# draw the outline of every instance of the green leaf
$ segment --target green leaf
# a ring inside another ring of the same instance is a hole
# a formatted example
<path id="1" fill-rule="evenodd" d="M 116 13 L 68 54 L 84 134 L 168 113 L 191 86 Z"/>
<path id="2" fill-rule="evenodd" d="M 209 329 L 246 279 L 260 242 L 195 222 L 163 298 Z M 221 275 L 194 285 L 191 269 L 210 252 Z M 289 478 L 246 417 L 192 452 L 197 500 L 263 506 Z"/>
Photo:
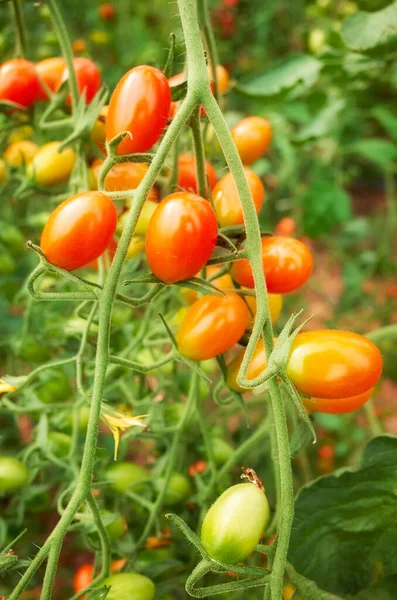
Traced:
<path id="1" fill-rule="evenodd" d="M 345 151 L 347 153 L 354 154 L 358 154 L 380 166 L 387 166 L 397 159 L 397 147 L 393 142 L 379 138 L 366 138 L 358 141 L 348 146 Z"/>
<path id="2" fill-rule="evenodd" d="M 296 141 L 305 141 L 312 138 L 316 138 L 324 136 L 335 129 L 335 122 L 346 105 L 345 100 L 332 98 L 326 106 L 304 127 L 300 131 L 295 138 Z"/>
<path id="3" fill-rule="evenodd" d="M 342 595 L 356 594 L 384 578 L 397 573 L 397 436 L 383 435 L 371 440 L 364 450 L 360 464 L 357 468 L 340 469 L 331 475 L 322 477 L 303 487 L 296 498 L 295 513 L 288 559 L 300 574 L 316 582 L 319 587 L 329 592 Z"/>
<path id="4" fill-rule="evenodd" d="M 303 84 L 303 88 L 309 88 L 317 81 L 322 65 L 317 59 L 309 55 L 303 54 L 299 54 L 288 58 L 277 65 L 270 71 L 256 78 L 247 84 L 236 86 L 236 90 L 246 95 L 260 99 L 278 95 L 283 92 L 290 90 L 299 84 Z"/>
<path id="5" fill-rule="evenodd" d="M 385 130 L 393 139 L 397 141 L 397 117 L 387 106 L 377 105 L 371 112 L 372 116 L 375 117 Z"/>
<path id="6" fill-rule="evenodd" d="M 289 563 L 286 570 L 289 578 L 291 582 L 297 589 L 299 593 L 302 600 L 341 600 L 340 596 L 337 596 L 320 589 L 314 582 L 304 577 L 295 571 L 296 570 Z"/>
<path id="7" fill-rule="evenodd" d="M 395 600 L 396 596 L 397 582 L 397 574 L 383 580 L 380 582 L 364 590 L 357 595 L 353 596 L 349 596 L 349 600 Z"/>
<path id="8" fill-rule="evenodd" d="M 296 426 L 293 431 L 290 440 L 290 452 L 291 456 L 298 454 L 304 447 L 313 442 L 313 436 L 311 430 L 303 420 L 299 419 Z"/>
<path id="9" fill-rule="evenodd" d="M 310 237 L 315 238 L 331 232 L 334 227 L 349 220 L 351 216 L 351 200 L 349 194 L 334 182 L 326 179 L 320 175 L 312 183 L 310 187 L 302 197 L 302 204 L 303 212 L 302 219 L 304 231 Z"/>
<path id="10" fill-rule="evenodd" d="M 358 52 L 365 52 L 385 47 L 397 39 L 397 0 L 385 8 L 376 12 L 357 12 L 349 17 L 342 23 L 341 32 L 341 36 L 344 43 L 347 47 Z"/>

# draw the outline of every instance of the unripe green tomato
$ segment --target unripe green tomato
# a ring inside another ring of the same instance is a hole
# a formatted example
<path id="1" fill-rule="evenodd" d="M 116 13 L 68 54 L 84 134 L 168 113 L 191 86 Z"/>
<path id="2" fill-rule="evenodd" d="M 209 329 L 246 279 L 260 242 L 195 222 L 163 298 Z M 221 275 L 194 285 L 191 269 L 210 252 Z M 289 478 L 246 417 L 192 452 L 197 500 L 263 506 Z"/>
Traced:
<path id="1" fill-rule="evenodd" d="M 308 44 L 309 50 L 313 53 L 317 53 L 322 50 L 326 42 L 326 35 L 324 30 L 317 28 L 310 31 L 308 39 Z"/>
<path id="2" fill-rule="evenodd" d="M 207 374 L 212 374 L 217 371 L 218 366 L 217 362 L 215 358 L 211 358 L 200 362 L 200 366 L 203 371 Z"/>
<path id="3" fill-rule="evenodd" d="M 4 221 L 0 221 L 0 241 L 8 250 L 14 254 L 19 254 L 23 252 L 25 248 L 25 240 L 23 235 L 17 227 Z"/>
<path id="4" fill-rule="evenodd" d="M 106 597 L 107 600 L 153 600 L 155 595 L 156 589 L 155 584 L 146 576 L 136 573 L 120 573 L 108 577 L 102 584 L 111 588 Z"/>
<path id="5" fill-rule="evenodd" d="M 168 483 L 166 491 L 164 497 L 164 504 L 171 506 L 178 504 L 185 500 L 189 496 L 191 492 L 191 488 L 189 479 L 184 475 L 180 473 L 174 472 L 171 477 Z M 160 479 L 156 481 L 155 486 L 158 491 L 162 491 L 164 484 L 164 479 Z"/>
<path id="6" fill-rule="evenodd" d="M 125 306 L 121 306 L 116 304 L 113 308 L 112 313 L 112 325 L 119 326 L 125 324 L 132 320 L 132 314 L 131 309 Z"/>
<path id="7" fill-rule="evenodd" d="M 19 351 L 19 357 L 28 362 L 33 362 L 42 363 L 47 361 L 51 356 L 49 349 L 44 345 L 37 342 L 32 338 L 26 337 L 23 342 L 21 347 Z"/>
<path id="8" fill-rule="evenodd" d="M 101 516 L 106 530 L 109 538 L 112 541 L 122 538 L 128 529 L 128 527 L 125 518 L 121 515 L 112 513 L 108 510 L 105 509 L 100 511 Z M 91 540 L 98 542 L 99 538 L 97 531 L 90 534 Z"/>
<path id="9" fill-rule="evenodd" d="M 224 492 L 209 509 L 203 521 L 201 532 L 201 540 L 210 557 L 221 562 L 235 564 L 246 559 L 255 549 L 270 519 L 270 510 L 265 493 L 252 483 L 241 483 L 231 487 Z"/>
<path id="10" fill-rule="evenodd" d="M 15 458 L 7 456 L 2 456 L 0 459 L 0 492 L 10 492 L 22 487 L 27 483 L 29 476 L 28 470 L 24 464 Z"/>
<path id="11" fill-rule="evenodd" d="M 85 433 L 89 422 L 90 406 L 84 405 L 79 408 L 78 413 L 78 433 L 80 434 Z M 66 431 L 72 431 L 73 425 L 74 415 L 74 411 L 71 407 L 66 420 L 66 426 L 64 427 Z"/>
<path id="12" fill-rule="evenodd" d="M 72 394 L 72 390 L 67 377 L 64 371 L 59 370 L 47 373 L 43 382 L 39 384 L 36 394 L 42 402 L 47 404 L 52 403 L 58 403 L 68 400 Z"/>
<path id="13" fill-rule="evenodd" d="M 217 465 L 222 465 L 233 455 L 234 451 L 233 447 L 227 442 L 222 438 L 216 437 L 211 439 L 211 443 L 214 459 Z"/>
<path id="14" fill-rule="evenodd" d="M 144 348 L 140 350 L 136 356 L 135 360 L 143 366 L 149 366 L 161 358 L 161 354 L 157 353 L 153 350 L 148 348 Z M 173 364 L 171 361 L 159 367 L 152 369 L 146 373 L 150 375 L 155 375 L 159 371 L 166 375 L 170 375 L 173 371 Z"/>
<path id="15" fill-rule="evenodd" d="M 165 414 L 167 425 L 172 426 L 178 424 L 183 417 L 186 411 L 186 404 L 181 402 L 174 402 L 174 403 L 167 405 L 165 409 Z"/>
<path id="16" fill-rule="evenodd" d="M 9 275 L 15 272 L 17 266 L 14 259 L 5 248 L 0 248 L 0 275 Z"/>
<path id="17" fill-rule="evenodd" d="M 66 434 L 59 432 L 50 432 L 48 435 L 48 448 L 50 452 L 59 458 L 63 458 L 68 455 L 71 447 L 72 440 L 70 436 Z"/>
<path id="18" fill-rule="evenodd" d="M 129 490 L 135 492 L 141 492 L 145 487 L 144 483 L 150 479 L 150 475 L 142 466 L 129 462 L 117 462 L 109 467 L 104 474 L 104 479 L 111 483 L 110 488 L 115 491 L 124 494 Z"/>

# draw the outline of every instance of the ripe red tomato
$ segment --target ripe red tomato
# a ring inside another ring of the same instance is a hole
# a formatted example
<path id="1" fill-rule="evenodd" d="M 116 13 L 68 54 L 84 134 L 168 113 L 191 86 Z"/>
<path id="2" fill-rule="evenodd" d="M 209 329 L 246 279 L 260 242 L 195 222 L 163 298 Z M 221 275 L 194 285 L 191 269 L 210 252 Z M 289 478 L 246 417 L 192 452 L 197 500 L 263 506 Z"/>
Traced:
<path id="1" fill-rule="evenodd" d="M 77 570 L 74 576 L 73 581 L 73 587 L 75 594 L 77 594 L 87 587 L 91 583 L 93 579 L 94 572 L 94 568 L 93 564 L 87 563 L 80 566 Z M 83 595 L 82 600 L 86 599 Z"/>
<path id="2" fill-rule="evenodd" d="M 157 207 L 150 220 L 146 236 L 146 254 L 149 266 L 153 273 L 160 279 L 168 283 L 172 283 L 193 277 L 208 261 L 216 245 L 218 230 L 216 216 L 209 202 L 198 195 L 185 192 L 177 192 L 166 197 Z"/>
<path id="3" fill-rule="evenodd" d="M 198 189 L 197 188 L 196 160 L 194 155 L 186 154 L 178 156 L 178 175 L 177 184 L 180 188 L 197 193 Z M 206 160 L 205 163 L 205 170 L 208 180 L 209 185 L 211 189 L 215 186 L 217 180 L 216 171 L 210 162 Z"/>
<path id="4" fill-rule="evenodd" d="M 233 292 L 222 297 L 218 296 L 206 295 L 189 307 L 177 332 L 176 338 L 179 350 L 182 354 L 193 360 L 205 360 L 223 353 L 237 343 L 244 333 L 248 323 L 249 311 L 243 299 Z"/>
<path id="5" fill-rule="evenodd" d="M 285 217 L 280 220 L 275 229 L 275 234 L 281 236 L 291 236 L 295 233 L 296 229 L 296 224 L 294 219 L 290 217 Z"/>
<path id="6" fill-rule="evenodd" d="M 316 398 L 334 399 L 347 398 L 364 393 L 374 386 L 381 376 L 382 366 L 382 357 L 377 347 L 368 339 L 360 335 L 348 331 L 328 330 L 314 330 L 298 334 L 293 343 L 287 367 L 287 374 L 301 393 Z"/>
<path id="7" fill-rule="evenodd" d="M 294 291 L 304 284 L 311 274 L 313 266 L 313 258 L 308 248 L 300 241 L 292 238 L 272 236 L 262 238 L 262 258 L 263 268 L 269 293 L 280 293 L 282 294 Z M 232 271 L 232 275 L 235 281 L 241 285 L 250 288 L 254 288 L 254 281 L 251 266 L 248 260 L 244 259 L 233 262 Z"/>
<path id="8" fill-rule="evenodd" d="M 144 152 L 150 149 L 159 139 L 167 123 L 171 100 L 171 94 L 168 81 L 161 71 L 151 66 L 142 65 L 130 70 L 121 78 L 114 91 L 110 100 L 108 115 L 106 123 L 106 135 L 108 142 L 117 135 L 125 131 L 129 131 L 133 137 L 128 136 L 120 143 L 117 150 L 119 154 Z"/>
<path id="9" fill-rule="evenodd" d="M 243 163 L 248 165 L 254 162 L 262 156 L 267 150 L 270 144 L 272 135 L 272 129 L 269 121 L 260 117 L 252 116 L 242 119 L 232 130 L 232 136 Z"/>
<path id="10" fill-rule="evenodd" d="M 101 75 L 96 65 L 90 59 L 83 57 L 78 57 L 73 59 L 73 64 L 76 75 L 78 90 L 80 95 L 85 94 L 85 98 L 86 104 L 90 103 L 99 89 L 101 84 Z M 60 82 L 56 89 L 58 90 L 64 81 L 68 80 L 69 72 L 67 66 L 65 66 Z M 71 97 L 69 93 L 66 99 L 66 104 L 71 104 Z"/>
<path id="11" fill-rule="evenodd" d="M 223 177 L 219 181 L 216 185 L 213 191 L 213 200 L 219 223 L 221 227 L 242 224 L 244 223 L 242 208 L 240 200 L 234 181 L 233 175 L 229 172 Z M 251 192 L 254 201 L 256 212 L 258 213 L 263 203 L 265 191 L 262 183 L 259 177 L 250 169 L 244 168 L 245 173 Z"/>
<path id="12" fill-rule="evenodd" d="M 107 2 L 100 5 L 98 10 L 99 10 L 99 17 L 105 21 L 110 21 L 114 19 L 115 15 L 115 9 L 112 3 L 108 2 Z"/>
<path id="13" fill-rule="evenodd" d="M 118 191 L 136 189 L 140 184 L 148 169 L 148 164 L 144 163 L 137 163 L 128 162 L 115 164 L 107 174 L 105 180 L 105 187 L 106 191 Z M 101 159 L 97 159 L 92 163 L 91 167 L 97 180 L 104 161 Z M 147 198 L 150 200 L 156 201 L 158 198 L 157 190 L 153 187 L 150 191 Z"/>
<path id="14" fill-rule="evenodd" d="M 371 397 L 373 393 L 373 388 L 370 388 L 369 390 L 361 394 L 344 398 L 333 399 L 313 398 L 302 397 L 302 402 L 307 409 L 312 412 L 319 412 L 331 414 L 345 414 L 356 410 L 365 404 Z"/>
<path id="15" fill-rule="evenodd" d="M 112 238 L 104 254 L 105 261 L 104 262 L 105 268 L 112 263 L 115 253 L 116 253 L 118 244 L 116 239 Z M 87 267 L 89 267 L 95 270 L 99 270 L 99 266 L 98 259 L 97 259 L 87 264 Z"/>
<path id="16" fill-rule="evenodd" d="M 93 191 L 78 194 L 62 202 L 50 216 L 43 230 L 40 244 L 49 262 L 69 271 L 82 267 L 99 257 L 108 247 L 115 232 L 117 221 L 117 209 L 109 197 L 102 193 Z"/>
<path id="17" fill-rule="evenodd" d="M 36 64 L 36 70 L 40 80 L 44 82 L 51 91 L 54 92 L 59 89 L 63 74 L 65 70 L 66 66 L 65 60 L 61 57 L 52 57 L 41 61 Z M 38 98 L 40 100 L 47 100 L 48 98 L 47 92 L 45 91 L 44 87 L 40 86 Z"/>
<path id="18" fill-rule="evenodd" d="M 37 99 L 40 91 L 40 85 L 34 64 L 24 59 L 17 58 L 6 61 L 0 66 L 0 101 L 10 101 L 21 105 L 27 108 L 33 104 Z"/>

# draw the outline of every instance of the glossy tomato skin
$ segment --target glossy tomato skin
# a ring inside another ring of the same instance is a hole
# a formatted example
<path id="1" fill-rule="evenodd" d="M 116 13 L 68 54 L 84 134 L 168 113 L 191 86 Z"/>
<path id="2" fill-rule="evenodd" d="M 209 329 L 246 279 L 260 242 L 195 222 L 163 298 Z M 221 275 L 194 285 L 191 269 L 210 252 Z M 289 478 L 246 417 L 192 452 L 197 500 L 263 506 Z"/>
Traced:
<path id="1" fill-rule="evenodd" d="M 137 573 L 121 573 L 110 576 L 101 584 L 111 588 L 106 597 L 108 600 L 153 600 L 156 592 L 156 587 L 152 580 L 145 576 Z"/>
<path id="2" fill-rule="evenodd" d="M 167 123 L 171 100 L 171 94 L 168 81 L 161 71 L 153 67 L 142 65 L 127 72 L 118 83 L 110 99 L 109 108 L 106 124 L 106 136 L 108 141 L 124 131 L 129 131 L 133 137 L 126 136 L 117 149 L 118 154 L 144 152 L 150 149 L 159 139 Z"/>
<path id="3" fill-rule="evenodd" d="M 75 195 L 61 203 L 51 215 L 43 231 L 40 244 L 49 262 L 69 271 L 82 267 L 99 257 L 108 247 L 115 232 L 117 221 L 117 210 L 109 197 L 99 192 L 90 191 Z"/>
<path id="4" fill-rule="evenodd" d="M 180 188 L 197 193 L 198 189 L 197 188 L 196 160 L 194 155 L 184 154 L 186 155 L 180 155 L 178 159 L 178 175 L 177 184 Z M 205 170 L 209 185 L 211 190 L 215 186 L 217 179 L 216 171 L 209 161 L 205 160 Z"/>
<path id="5" fill-rule="evenodd" d="M 331 399 L 346 398 L 364 393 L 374 386 L 380 378 L 382 369 L 382 357 L 377 347 L 368 339 L 360 335 L 348 331 L 328 330 L 314 330 L 298 334 L 293 343 L 287 366 L 287 373 L 299 391 L 308 396 L 319 398 Z"/>
<path id="6" fill-rule="evenodd" d="M 36 144 L 29 140 L 20 140 L 22 141 L 15 142 L 9 145 L 6 149 L 3 156 L 6 163 L 10 166 L 15 167 L 19 167 L 30 164 L 35 156 L 38 152 L 39 148 Z"/>
<path id="7" fill-rule="evenodd" d="M 232 173 L 228 173 L 219 180 L 214 189 L 212 196 L 219 223 L 221 227 L 243 224 L 244 220 L 241 202 L 237 191 Z M 248 184 L 250 188 L 256 211 L 258 214 L 264 201 L 265 193 L 264 187 L 260 179 L 252 170 L 245 167 L 244 169 Z"/>
<path id="8" fill-rule="evenodd" d="M 246 559 L 255 549 L 261 538 L 270 519 L 270 508 L 265 493 L 252 483 L 242 483 L 233 486 L 226 490 L 211 507 L 204 518 L 201 531 L 201 540 L 210 557 L 221 562 L 235 564 Z"/>
<path id="9" fill-rule="evenodd" d="M 44 82 L 51 92 L 55 92 L 59 88 L 66 66 L 65 60 L 61 57 L 51 57 L 38 62 L 36 65 L 36 69 L 40 82 Z M 47 92 L 43 85 L 40 85 L 38 100 L 47 100 L 48 96 Z"/>
<path id="10" fill-rule="evenodd" d="M 246 379 L 250 380 L 254 379 L 264 371 L 266 367 L 266 353 L 263 340 L 261 338 L 257 344 L 247 371 Z M 237 383 L 237 376 L 244 358 L 245 350 L 242 350 L 229 364 L 227 368 L 227 383 L 230 388 L 238 392 L 243 393 L 250 390 L 248 388 L 244 388 Z"/>
<path id="11" fill-rule="evenodd" d="M 107 174 L 105 180 L 105 191 L 118 191 L 136 189 L 139 185 L 144 177 L 148 169 L 148 164 L 144 163 L 138 163 L 127 162 L 114 165 Z M 100 159 L 96 159 L 91 166 L 97 181 L 99 177 L 99 173 L 104 161 Z M 150 191 L 147 199 L 156 201 L 158 197 L 156 189 L 153 187 Z"/>
<path id="12" fill-rule="evenodd" d="M 250 165 L 262 156 L 267 150 L 270 144 L 272 135 L 272 129 L 269 121 L 260 117 L 252 116 L 242 119 L 232 130 L 232 137 L 242 160 L 243 164 Z"/>
<path id="13" fill-rule="evenodd" d="M 73 64 L 76 75 L 78 91 L 80 96 L 85 94 L 86 105 L 90 103 L 99 89 L 101 84 L 101 76 L 98 68 L 93 61 L 84 57 L 78 57 L 73 59 Z M 66 65 L 65 67 L 60 82 L 56 89 L 57 91 L 64 82 L 68 79 L 70 73 Z M 69 94 L 66 99 L 66 104 L 71 104 L 71 95 Z"/>
<path id="14" fill-rule="evenodd" d="M 345 414 L 356 410 L 364 405 L 371 397 L 373 393 L 373 388 L 370 388 L 369 390 L 361 394 L 345 398 L 331 399 L 313 398 L 302 397 L 302 402 L 307 409 L 312 412 L 320 412 L 330 414 Z"/>
<path id="15" fill-rule="evenodd" d="M 209 202 L 200 196 L 185 192 L 177 192 L 166 197 L 157 207 L 150 220 L 146 236 L 146 254 L 149 266 L 152 271 L 159 279 L 168 283 L 172 283 L 193 277 L 208 261 L 216 245 L 218 230 L 216 216 Z"/>
<path id="16" fill-rule="evenodd" d="M 29 474 L 25 465 L 18 460 L 10 456 L 0 456 L 0 493 L 6 493 L 11 492 L 25 486 L 29 478 Z"/>
<path id="17" fill-rule="evenodd" d="M 218 296 L 206 295 L 189 307 L 177 332 L 176 337 L 179 350 L 182 354 L 193 360 L 205 360 L 217 356 L 235 345 L 244 333 L 248 323 L 249 311 L 243 299 L 233 292 L 222 297 Z"/>
<path id="18" fill-rule="evenodd" d="M 0 101 L 10 101 L 21 105 L 27 108 L 33 104 L 37 99 L 40 91 L 40 86 L 35 67 L 33 63 L 24 59 L 16 58 L 7 61 L 2 64 L 0 68 Z"/>
<path id="19" fill-rule="evenodd" d="M 300 241 L 292 238 L 272 236 L 262 238 L 261 242 L 262 248 L 262 261 L 267 287 L 269 293 L 280 294 L 288 293 L 297 289 L 305 283 L 311 274 L 313 267 L 313 258 L 308 248 Z M 233 279 L 243 286 L 250 288 L 254 288 L 254 283 L 251 266 L 248 260 L 242 259 L 233 263 L 232 270 Z"/>
<path id="20" fill-rule="evenodd" d="M 76 158 L 75 152 L 71 148 L 67 148 L 60 152 L 59 149 L 61 142 L 55 141 L 43 145 L 36 154 L 30 164 L 27 170 L 28 175 L 33 178 L 36 184 L 43 187 L 56 185 L 68 179 L 73 169 Z"/>

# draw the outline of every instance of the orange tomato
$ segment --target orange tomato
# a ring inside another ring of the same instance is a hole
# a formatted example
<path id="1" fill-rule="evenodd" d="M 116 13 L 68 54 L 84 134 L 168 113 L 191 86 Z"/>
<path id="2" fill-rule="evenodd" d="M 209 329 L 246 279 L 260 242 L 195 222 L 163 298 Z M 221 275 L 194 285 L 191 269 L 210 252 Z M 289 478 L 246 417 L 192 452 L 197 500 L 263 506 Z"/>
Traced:
<path id="1" fill-rule="evenodd" d="M 266 353 L 263 340 L 261 338 L 257 344 L 248 368 L 246 378 L 249 380 L 253 380 L 265 370 L 266 366 Z M 227 384 L 230 388 L 241 393 L 248 391 L 250 389 L 241 387 L 237 382 L 237 376 L 246 350 L 242 350 L 229 364 L 227 368 L 227 379 L 226 377 Z"/>
<path id="2" fill-rule="evenodd" d="M 105 145 L 106 137 L 105 125 L 109 107 L 108 105 L 104 105 L 101 109 L 98 117 L 91 131 L 90 135 L 91 139 L 94 143 L 105 155 L 106 149 Z"/>
<path id="3" fill-rule="evenodd" d="M 267 150 L 270 144 L 272 135 L 272 129 L 269 121 L 260 117 L 251 116 L 241 120 L 231 131 L 233 139 L 243 163 L 249 165 L 259 159 Z"/>
<path id="4" fill-rule="evenodd" d="M 143 179 L 148 169 L 148 165 L 145 163 L 139 163 L 127 162 L 115 164 L 105 177 L 105 191 L 115 191 L 132 190 L 137 188 Z M 100 170 L 104 161 L 101 159 L 95 159 L 91 165 L 91 168 L 97 180 L 98 180 Z M 147 199 L 150 200 L 156 201 L 158 198 L 157 190 L 153 187 L 150 192 Z"/>
<path id="5" fill-rule="evenodd" d="M 34 157 L 38 152 L 39 148 L 36 144 L 29 140 L 23 140 L 11 144 L 8 146 L 3 155 L 4 160 L 9 166 L 16 167 L 20 167 L 24 165 L 29 165 L 32 161 Z"/>
<path id="6" fill-rule="evenodd" d="M 195 155 L 185 154 L 178 157 L 178 175 L 177 184 L 180 188 L 197 193 L 197 185 L 196 162 Z M 205 163 L 205 170 L 208 182 L 211 189 L 215 186 L 217 179 L 216 171 L 210 162 L 206 160 Z"/>
<path id="7" fill-rule="evenodd" d="M 39 77 L 40 82 L 44 82 L 51 92 L 55 92 L 59 88 L 66 65 L 64 58 L 60 57 L 53 57 L 39 61 L 36 65 L 36 71 Z M 48 95 L 46 89 L 41 85 L 38 100 L 48 100 Z"/>
<path id="8" fill-rule="evenodd" d="M 212 196 L 219 223 L 221 227 L 243 224 L 244 220 L 240 199 L 237 191 L 232 173 L 228 173 L 220 179 L 214 188 Z M 244 168 L 245 173 L 251 192 L 254 201 L 256 212 L 259 212 L 263 203 L 265 192 L 262 182 L 256 174 L 249 168 Z"/>
<path id="9" fill-rule="evenodd" d="M 296 224 L 293 218 L 289 217 L 285 217 L 280 220 L 275 229 L 275 233 L 276 235 L 285 236 L 291 236 L 295 233 L 296 229 Z"/>
<path id="10" fill-rule="evenodd" d="M 96 66 L 94 62 L 87 58 L 83 57 L 78 57 L 73 59 L 73 65 L 75 72 L 77 81 L 78 91 L 80 96 L 84 95 L 86 104 L 89 104 L 93 99 L 100 87 L 101 83 L 101 76 L 97 66 Z M 63 73 L 57 89 L 61 86 L 63 82 L 67 80 L 69 76 L 69 72 L 66 64 Z M 71 104 L 71 95 L 69 94 L 66 99 L 66 104 Z"/>
<path id="11" fill-rule="evenodd" d="M 228 92 L 229 88 L 229 76 L 228 72 L 224 66 L 218 64 L 216 67 L 216 76 L 218 89 L 219 93 L 224 94 Z M 208 74 L 212 79 L 212 69 L 210 65 L 207 65 Z"/>
<path id="12" fill-rule="evenodd" d="M 269 310 L 270 316 L 272 323 L 275 323 L 280 316 L 283 304 L 283 298 L 281 294 L 268 294 L 268 298 Z M 250 319 L 248 325 L 248 329 L 252 329 L 254 323 L 257 310 L 257 302 L 255 296 L 248 295 L 243 297 L 244 298 L 251 312 Z"/>

